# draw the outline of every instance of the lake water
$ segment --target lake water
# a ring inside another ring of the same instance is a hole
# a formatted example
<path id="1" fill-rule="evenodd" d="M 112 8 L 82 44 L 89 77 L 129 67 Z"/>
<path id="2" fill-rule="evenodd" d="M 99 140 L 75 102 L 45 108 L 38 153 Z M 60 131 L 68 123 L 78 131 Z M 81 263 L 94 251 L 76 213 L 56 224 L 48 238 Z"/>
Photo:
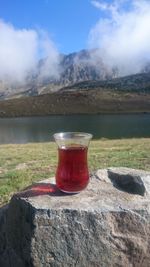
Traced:
<path id="1" fill-rule="evenodd" d="M 62 115 L 42 117 L 10 118 L 0 118 L 0 144 L 13 143 L 43 142 L 52 140 L 52 136 L 55 132 L 66 131 L 82 131 L 92 133 L 95 139 L 102 138 L 102 137 L 112 139 L 121 138 L 144 137 L 150 137 L 150 114 L 139 114 L 135 115 L 74 115 L 62 116 Z"/>

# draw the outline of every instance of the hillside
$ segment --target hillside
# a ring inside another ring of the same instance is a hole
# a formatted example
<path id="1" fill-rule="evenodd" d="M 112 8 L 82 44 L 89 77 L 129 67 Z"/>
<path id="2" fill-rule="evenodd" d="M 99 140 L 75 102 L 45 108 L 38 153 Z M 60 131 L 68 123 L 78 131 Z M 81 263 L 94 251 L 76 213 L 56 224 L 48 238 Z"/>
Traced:
<path id="1" fill-rule="evenodd" d="M 87 114 L 110 113 L 129 113 L 150 112 L 150 94 L 140 93 L 123 93 L 118 91 L 116 92 L 100 89 L 94 89 L 82 90 L 77 91 L 69 91 L 53 93 L 43 95 L 39 96 L 26 97 L 18 99 L 8 100 L 0 102 L 0 117 L 30 116 L 50 115 L 61 114 Z"/>
<path id="2" fill-rule="evenodd" d="M 26 116 L 37 116 L 41 115 L 62 114 L 82 114 L 111 113 L 129 113 L 146 112 L 150 112 L 150 76 L 147 72 L 143 74 L 131 75 L 126 77 L 120 78 L 104 81 L 87 81 L 78 83 L 71 86 L 65 87 L 59 90 L 55 91 L 49 92 L 51 93 L 32 96 L 24 95 L 24 97 L 2 101 L 0 101 L 0 116 L 3 117 Z"/>
<path id="3" fill-rule="evenodd" d="M 140 73 L 142 74 L 131 75 L 119 78 L 112 79 L 106 80 L 102 81 L 104 80 L 96 81 L 98 80 L 92 81 L 86 81 L 74 84 L 74 85 L 64 88 L 63 87 L 62 91 L 69 89 L 68 90 L 90 89 L 95 89 L 100 88 L 104 90 L 118 91 L 123 92 L 129 92 L 146 93 L 150 93 L 150 73 Z"/>

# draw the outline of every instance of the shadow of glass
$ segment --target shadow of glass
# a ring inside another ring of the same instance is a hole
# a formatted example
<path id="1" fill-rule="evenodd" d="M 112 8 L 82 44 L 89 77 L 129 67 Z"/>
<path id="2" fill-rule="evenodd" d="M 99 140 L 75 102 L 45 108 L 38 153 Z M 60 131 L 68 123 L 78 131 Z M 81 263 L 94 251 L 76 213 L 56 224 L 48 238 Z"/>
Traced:
<path id="1" fill-rule="evenodd" d="M 36 183 L 26 188 L 22 191 L 15 194 L 15 196 L 20 197 L 26 198 L 30 197 L 46 195 L 55 196 L 55 197 L 68 196 L 68 194 L 64 192 L 60 191 L 56 185 L 51 183 Z M 69 195 L 73 195 L 76 193 L 69 193 Z"/>

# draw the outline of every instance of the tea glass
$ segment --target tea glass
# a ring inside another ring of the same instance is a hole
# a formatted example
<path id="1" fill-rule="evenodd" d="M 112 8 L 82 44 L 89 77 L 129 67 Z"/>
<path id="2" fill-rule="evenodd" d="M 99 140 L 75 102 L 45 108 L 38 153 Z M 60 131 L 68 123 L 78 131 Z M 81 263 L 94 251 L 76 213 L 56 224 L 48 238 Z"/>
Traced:
<path id="1" fill-rule="evenodd" d="M 64 192 L 69 193 L 77 193 L 81 191 L 86 188 L 89 182 L 89 174 L 87 157 L 88 149 L 89 144 L 92 137 L 92 134 L 80 132 L 63 132 L 59 133 L 55 133 L 54 136 L 55 141 L 58 147 L 58 164 L 56 172 L 56 184 L 59 189 Z"/>

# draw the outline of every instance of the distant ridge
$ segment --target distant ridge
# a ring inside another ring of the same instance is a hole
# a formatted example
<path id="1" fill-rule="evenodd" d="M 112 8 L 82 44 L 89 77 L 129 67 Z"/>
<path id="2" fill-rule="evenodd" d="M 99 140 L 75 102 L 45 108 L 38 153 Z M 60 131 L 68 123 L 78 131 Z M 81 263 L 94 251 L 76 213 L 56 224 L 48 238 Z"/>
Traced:
<path id="1" fill-rule="evenodd" d="M 40 60 L 35 71 L 28 74 L 28 78 L 24 84 L 18 83 L 10 85 L 9 81 L 0 81 L 0 100 L 12 99 L 30 96 L 35 96 L 59 91 L 70 90 L 89 89 L 100 88 L 112 90 L 130 91 L 139 92 L 149 92 L 150 86 L 150 64 L 147 64 L 140 74 L 136 74 L 123 77 L 119 77 L 117 68 L 111 68 L 107 66 L 100 58 L 96 58 L 96 49 L 91 51 L 87 50 L 83 50 L 79 52 L 66 55 L 60 55 L 59 76 L 56 78 L 50 76 L 41 80 L 39 74 L 43 66 L 46 59 Z"/>
<path id="2" fill-rule="evenodd" d="M 139 74 L 131 75 L 128 76 L 117 78 L 105 80 L 92 80 L 80 82 L 66 87 L 61 89 L 61 91 L 71 90 L 88 89 L 95 89 L 100 88 L 106 90 L 116 91 L 129 92 L 146 93 L 150 93 L 150 73 L 143 73 Z"/>

